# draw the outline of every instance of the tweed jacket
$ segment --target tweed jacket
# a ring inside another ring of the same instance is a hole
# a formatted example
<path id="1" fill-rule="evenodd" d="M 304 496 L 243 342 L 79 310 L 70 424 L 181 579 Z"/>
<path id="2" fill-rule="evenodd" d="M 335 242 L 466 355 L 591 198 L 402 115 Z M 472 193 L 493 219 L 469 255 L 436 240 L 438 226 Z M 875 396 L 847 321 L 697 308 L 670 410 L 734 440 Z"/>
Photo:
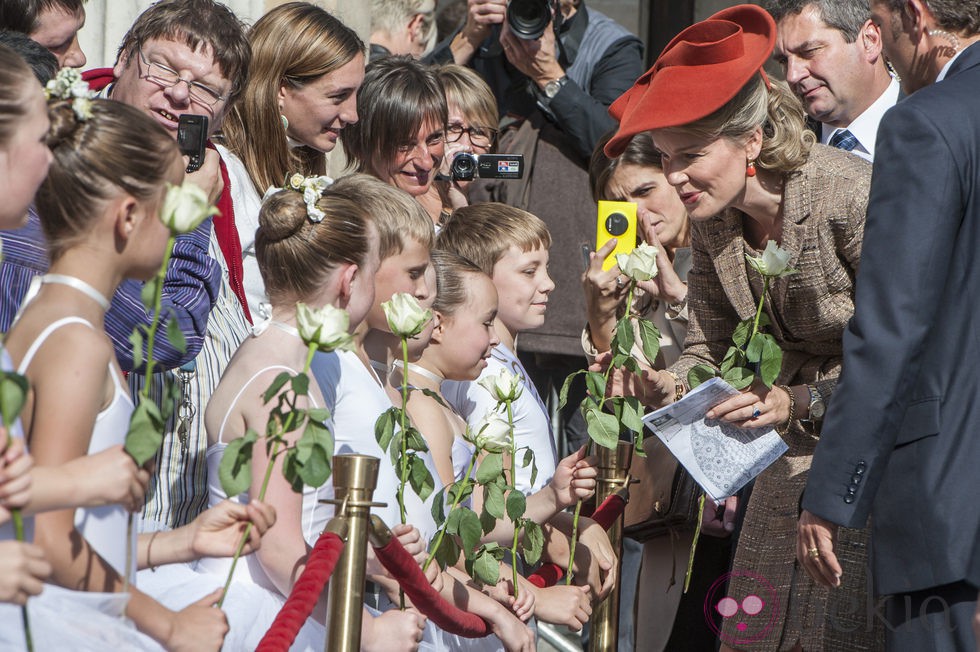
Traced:
<path id="1" fill-rule="evenodd" d="M 799 273 L 772 281 L 764 308 L 772 324 L 765 329 L 775 337 L 785 353 L 778 382 L 786 384 L 814 383 L 826 402 L 830 399 L 840 371 L 843 331 L 853 312 L 854 282 L 858 269 L 872 165 L 856 156 L 818 144 L 814 146 L 803 169 L 786 175 L 783 198 L 783 229 L 781 247 L 791 252 L 790 264 Z M 746 254 L 757 255 L 743 237 L 744 213 L 730 208 L 712 219 L 692 223 L 693 265 L 688 277 L 689 326 L 683 355 L 670 369 L 684 380 L 690 367 L 703 363 L 718 367 L 732 343 L 731 336 L 739 321 L 754 317 L 763 283 L 759 274 L 747 267 Z"/>

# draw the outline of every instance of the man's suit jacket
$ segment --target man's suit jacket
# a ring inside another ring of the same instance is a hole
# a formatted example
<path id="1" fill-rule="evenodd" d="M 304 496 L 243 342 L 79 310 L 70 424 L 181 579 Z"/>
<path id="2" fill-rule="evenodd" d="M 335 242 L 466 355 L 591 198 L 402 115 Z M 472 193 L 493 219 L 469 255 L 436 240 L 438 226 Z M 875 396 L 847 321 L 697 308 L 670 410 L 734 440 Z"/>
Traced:
<path id="1" fill-rule="evenodd" d="M 845 334 L 843 373 L 831 403 L 809 477 L 802 507 L 817 515 L 847 527 L 861 527 L 872 514 L 874 571 L 879 593 L 886 594 L 918 590 L 966 579 L 980 522 L 980 262 L 980 53 L 980 45 L 972 45 L 954 62 L 946 79 L 911 95 L 888 112 L 880 126 L 853 318 Z"/>

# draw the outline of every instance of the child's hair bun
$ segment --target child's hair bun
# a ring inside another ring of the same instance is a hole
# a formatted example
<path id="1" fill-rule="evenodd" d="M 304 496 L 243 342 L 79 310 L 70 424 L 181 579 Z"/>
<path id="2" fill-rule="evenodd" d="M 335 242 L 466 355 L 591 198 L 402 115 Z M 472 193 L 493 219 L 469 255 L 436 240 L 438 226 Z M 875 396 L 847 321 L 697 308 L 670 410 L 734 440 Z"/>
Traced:
<path id="1" fill-rule="evenodd" d="M 266 240 L 271 243 L 280 241 L 291 237 L 298 233 L 308 221 L 306 204 L 301 193 L 287 189 L 278 192 L 268 197 L 263 203 L 259 216 L 259 229 Z"/>

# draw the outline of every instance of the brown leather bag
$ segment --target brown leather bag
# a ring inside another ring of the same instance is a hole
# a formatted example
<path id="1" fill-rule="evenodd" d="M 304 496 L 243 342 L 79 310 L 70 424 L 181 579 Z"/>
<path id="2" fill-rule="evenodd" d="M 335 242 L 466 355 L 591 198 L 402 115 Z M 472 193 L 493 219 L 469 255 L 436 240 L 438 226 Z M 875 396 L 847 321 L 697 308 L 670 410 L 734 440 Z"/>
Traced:
<path id="1" fill-rule="evenodd" d="M 699 486 L 677 461 L 657 436 L 648 433 L 642 446 L 648 456 L 642 457 L 634 454 L 630 468 L 630 476 L 637 481 L 630 486 L 630 498 L 624 513 L 624 535 L 641 542 L 668 534 L 672 530 L 694 529 L 699 515 L 699 499 L 702 492 Z"/>

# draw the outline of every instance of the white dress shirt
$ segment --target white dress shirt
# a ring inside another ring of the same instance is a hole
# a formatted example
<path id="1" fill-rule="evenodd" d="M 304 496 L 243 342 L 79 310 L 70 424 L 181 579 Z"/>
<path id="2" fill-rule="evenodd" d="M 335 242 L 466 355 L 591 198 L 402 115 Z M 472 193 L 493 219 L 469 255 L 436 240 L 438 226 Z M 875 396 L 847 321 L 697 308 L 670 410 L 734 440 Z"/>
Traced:
<path id="1" fill-rule="evenodd" d="M 822 144 L 828 144 L 836 133 L 846 128 L 857 139 L 858 144 L 851 152 L 869 161 L 873 161 L 878 125 L 885 112 L 898 101 L 900 90 L 899 82 L 893 77 L 890 83 L 878 99 L 848 125 L 844 128 L 834 128 L 822 122 L 821 129 L 821 140 Z"/>

